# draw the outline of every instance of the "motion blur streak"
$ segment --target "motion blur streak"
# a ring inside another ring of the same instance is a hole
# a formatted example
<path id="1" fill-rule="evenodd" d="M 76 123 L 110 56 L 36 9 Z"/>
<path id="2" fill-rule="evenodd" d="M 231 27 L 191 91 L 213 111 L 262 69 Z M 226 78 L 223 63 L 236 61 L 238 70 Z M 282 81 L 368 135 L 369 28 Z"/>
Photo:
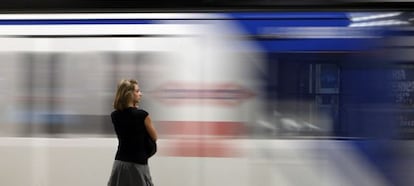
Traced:
<path id="1" fill-rule="evenodd" d="M 160 134 L 159 152 L 149 161 L 154 182 L 159 186 L 227 185 L 248 186 L 252 185 L 267 186 L 279 185 L 290 186 L 312 185 L 370 186 L 411 185 L 413 170 L 411 154 L 414 121 L 412 116 L 414 71 L 412 46 L 412 12 L 279 12 L 244 12 L 238 13 L 164 14 L 72 14 L 0 15 L 0 132 L 0 175 L 0 186 L 78 186 L 105 185 L 109 176 L 117 145 L 116 139 L 109 116 L 117 82 L 124 77 L 138 79 L 143 96 L 140 106 L 149 112 Z"/>

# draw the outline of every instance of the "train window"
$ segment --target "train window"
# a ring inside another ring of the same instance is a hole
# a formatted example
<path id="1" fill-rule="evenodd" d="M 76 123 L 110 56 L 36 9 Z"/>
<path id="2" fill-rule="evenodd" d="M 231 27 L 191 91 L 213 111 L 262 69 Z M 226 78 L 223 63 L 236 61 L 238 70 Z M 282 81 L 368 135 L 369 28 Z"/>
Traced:
<path id="1" fill-rule="evenodd" d="M 335 64 L 317 64 L 316 67 L 316 92 L 319 93 L 338 93 L 339 89 L 339 80 L 340 82 L 339 75 L 339 69 L 337 65 Z"/>

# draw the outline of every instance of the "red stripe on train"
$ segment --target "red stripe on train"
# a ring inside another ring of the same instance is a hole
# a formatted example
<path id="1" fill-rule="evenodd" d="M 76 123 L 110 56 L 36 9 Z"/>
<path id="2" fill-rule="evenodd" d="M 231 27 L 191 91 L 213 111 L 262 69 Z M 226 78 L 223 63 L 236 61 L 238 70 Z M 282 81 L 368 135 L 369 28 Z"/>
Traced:
<path id="1" fill-rule="evenodd" d="M 218 136 L 216 137 L 223 136 L 237 136 L 241 135 L 245 133 L 244 125 L 240 122 L 227 122 L 219 121 L 215 122 L 207 121 L 163 121 L 161 122 L 157 122 L 161 134 L 172 135 L 201 135 Z"/>
<path id="2" fill-rule="evenodd" d="M 231 144 L 228 142 L 221 140 L 201 139 L 197 140 L 193 139 L 182 139 L 180 140 L 176 140 L 172 142 L 168 143 L 164 150 L 162 148 L 162 154 L 169 156 L 192 157 L 236 157 L 241 156 L 240 148 Z"/>
<path id="3" fill-rule="evenodd" d="M 238 147 L 231 144 L 222 138 L 233 138 L 245 134 L 244 124 L 241 122 L 209 121 L 163 121 L 157 123 L 162 135 L 169 135 L 169 142 L 162 151 L 164 155 L 171 156 L 196 157 L 230 157 L 239 156 L 240 154 Z"/>

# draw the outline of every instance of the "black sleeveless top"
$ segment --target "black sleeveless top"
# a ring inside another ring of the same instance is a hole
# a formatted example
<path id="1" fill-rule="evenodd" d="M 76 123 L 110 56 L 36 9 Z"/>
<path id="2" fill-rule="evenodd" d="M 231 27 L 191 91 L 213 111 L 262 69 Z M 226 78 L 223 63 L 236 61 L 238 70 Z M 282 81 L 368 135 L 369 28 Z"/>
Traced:
<path id="1" fill-rule="evenodd" d="M 151 155 L 147 147 L 149 136 L 145 126 L 144 120 L 148 116 L 148 112 L 134 107 L 129 107 L 123 110 L 117 110 L 112 112 L 111 115 L 112 122 L 118 139 L 118 149 L 115 158 L 117 160 L 147 165 L 148 159 Z"/>

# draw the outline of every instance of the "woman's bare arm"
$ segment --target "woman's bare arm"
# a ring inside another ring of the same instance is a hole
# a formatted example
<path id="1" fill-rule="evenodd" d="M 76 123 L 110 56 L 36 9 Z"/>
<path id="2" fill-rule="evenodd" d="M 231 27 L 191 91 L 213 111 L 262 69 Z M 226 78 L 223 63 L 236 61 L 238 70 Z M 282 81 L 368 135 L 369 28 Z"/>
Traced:
<path id="1" fill-rule="evenodd" d="M 148 132 L 152 139 L 155 141 L 158 139 L 156 130 L 155 129 L 151 120 L 150 116 L 148 115 L 145 119 L 145 125 Z"/>

